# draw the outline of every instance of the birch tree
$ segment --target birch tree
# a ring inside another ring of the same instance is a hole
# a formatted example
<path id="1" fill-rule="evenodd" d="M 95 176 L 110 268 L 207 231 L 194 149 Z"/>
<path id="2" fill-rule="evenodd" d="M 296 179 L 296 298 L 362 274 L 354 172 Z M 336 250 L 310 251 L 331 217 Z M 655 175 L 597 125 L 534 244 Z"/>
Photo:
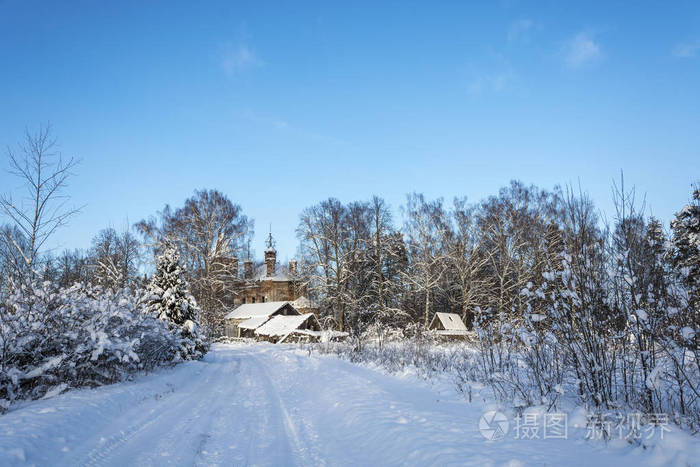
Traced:
<path id="1" fill-rule="evenodd" d="M 533 187 L 526 187 L 522 183 L 514 181 L 507 187 L 500 190 L 498 196 L 493 196 L 482 203 L 475 216 L 480 240 L 479 250 L 486 260 L 485 270 L 487 298 L 485 302 L 494 312 L 512 315 L 525 309 L 520 291 L 531 282 L 537 280 L 537 272 L 541 267 L 544 260 L 546 247 L 545 240 L 549 223 L 557 218 L 557 207 L 558 199 L 556 195 Z"/>
<path id="2" fill-rule="evenodd" d="M 90 263 L 89 259 L 81 250 L 75 249 L 73 250 L 65 250 L 54 260 L 57 273 L 57 284 L 59 288 L 68 288 L 77 283 L 92 283 L 92 279 Z"/>
<path id="3" fill-rule="evenodd" d="M 13 225 L 3 225 L 0 229 L 0 303 L 9 296 L 14 284 L 18 283 L 22 278 L 27 276 L 27 265 L 24 260 L 27 253 L 27 246 L 25 237 L 19 229 Z"/>
<path id="4" fill-rule="evenodd" d="M 343 331 L 345 306 L 343 299 L 348 282 L 348 266 L 352 253 L 346 250 L 348 244 L 347 239 L 348 233 L 346 219 L 346 208 L 336 199 L 330 198 L 318 204 L 305 209 L 301 214 L 297 234 L 301 242 L 302 255 L 310 273 L 311 286 L 322 299 L 326 306 L 333 309 L 334 318 L 339 330 Z"/>
<path id="5" fill-rule="evenodd" d="M 133 284 L 137 277 L 140 255 L 140 244 L 131 232 L 126 230 L 118 234 L 114 228 L 107 228 L 99 232 L 93 240 L 93 245 L 89 255 L 89 259 L 93 272 L 95 282 L 105 287 L 116 290 Z"/>
<path id="6" fill-rule="evenodd" d="M 25 238 L 26 248 L 19 244 L 14 236 L 6 236 L 5 240 L 10 242 L 9 246 L 22 260 L 27 270 L 32 274 L 37 273 L 35 269 L 40 250 L 54 233 L 68 222 L 71 217 L 78 213 L 81 209 L 68 206 L 69 196 L 65 193 L 73 170 L 79 162 L 74 158 L 64 159 L 58 149 L 56 140 L 51 133 L 51 126 L 41 126 L 36 133 L 26 131 L 24 141 L 18 145 L 17 149 L 7 148 L 7 154 L 9 165 L 9 172 L 21 181 L 25 190 L 25 195 L 15 199 L 11 194 L 0 195 L 0 210 L 13 221 L 17 228 Z"/>
<path id="7" fill-rule="evenodd" d="M 486 296 L 485 288 L 488 282 L 483 273 L 489 257 L 483 254 L 481 247 L 481 240 L 476 231 L 476 224 L 474 216 L 474 208 L 467 205 L 466 198 L 456 198 L 450 213 L 451 228 L 445 230 L 445 236 L 443 240 L 446 249 L 447 261 L 453 277 L 458 294 L 460 311 L 463 321 L 469 326 L 473 319 L 473 312 Z"/>
<path id="8" fill-rule="evenodd" d="M 171 244 L 176 246 L 184 264 L 193 293 L 201 308 L 201 322 L 215 334 L 223 333 L 223 317 L 228 306 L 232 305 L 233 297 L 229 295 L 232 275 L 230 258 L 240 256 L 246 240 L 253 233 L 253 221 L 243 214 L 241 206 L 233 203 L 223 194 L 216 190 L 201 190 L 185 201 L 184 206 L 174 210 L 168 205 L 155 217 L 140 222 L 135 226 L 143 235 L 155 254 L 161 253 L 165 244 Z"/>
<path id="9" fill-rule="evenodd" d="M 374 314 L 373 319 L 376 327 L 395 326 L 405 321 L 408 316 L 402 308 L 403 278 L 403 272 L 407 270 L 408 260 L 405 246 L 401 233 L 394 228 L 391 210 L 387 204 L 382 198 L 375 196 L 370 200 L 369 207 L 371 219 L 370 226 L 370 236 L 367 241 L 370 260 L 371 305 L 373 305 Z"/>
<path id="10" fill-rule="evenodd" d="M 431 299 L 433 295 L 441 291 L 442 278 L 445 271 L 445 262 L 444 247 L 442 243 L 443 231 L 447 228 L 445 214 L 441 199 L 428 202 L 423 195 L 414 193 L 408 196 L 405 209 L 406 221 L 404 229 L 410 258 L 409 270 L 404 273 L 405 278 L 413 287 L 416 293 L 423 296 L 423 319 L 425 328 L 428 327 L 431 314 Z"/>

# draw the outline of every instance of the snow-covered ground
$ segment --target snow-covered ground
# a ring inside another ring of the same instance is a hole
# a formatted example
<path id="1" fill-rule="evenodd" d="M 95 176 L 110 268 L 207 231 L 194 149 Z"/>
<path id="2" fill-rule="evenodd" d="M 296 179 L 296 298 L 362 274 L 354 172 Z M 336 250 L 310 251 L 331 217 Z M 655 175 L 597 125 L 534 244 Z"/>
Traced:
<path id="1" fill-rule="evenodd" d="M 517 440 L 511 433 L 501 441 L 486 441 L 479 430 L 479 418 L 492 407 L 478 399 L 469 405 L 449 384 L 430 385 L 410 375 L 392 376 L 329 356 L 310 355 L 298 348 L 263 344 L 249 345 L 218 345 L 202 361 L 190 362 L 128 382 L 96 389 L 75 390 L 49 399 L 28 403 L 0 417 L 0 465 L 393 465 L 617 465 L 700 465 L 700 442 L 684 433 L 665 433 L 665 440 L 647 449 L 622 442 L 583 441 L 585 430 L 571 430 L 567 439 Z"/>

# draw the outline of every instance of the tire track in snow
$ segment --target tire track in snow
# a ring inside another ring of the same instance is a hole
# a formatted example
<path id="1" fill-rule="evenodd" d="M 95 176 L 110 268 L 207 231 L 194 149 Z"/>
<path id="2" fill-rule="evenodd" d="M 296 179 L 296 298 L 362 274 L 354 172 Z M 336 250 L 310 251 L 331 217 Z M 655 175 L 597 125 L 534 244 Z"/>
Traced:
<path id="1" fill-rule="evenodd" d="M 197 463 L 197 458 L 206 453 L 206 447 L 212 438 L 212 427 L 215 419 L 221 415 L 223 397 L 217 397 L 218 393 L 225 389 L 235 388 L 235 386 L 226 383 L 226 379 L 235 380 L 240 371 L 240 359 L 233 359 L 230 363 L 218 368 L 213 368 L 203 387 L 199 392 L 191 393 L 183 409 L 169 409 L 172 413 L 174 419 L 172 423 L 159 425 L 140 442 L 147 444 L 146 449 L 138 449 L 139 454 L 133 457 L 133 463 L 140 465 L 158 465 L 164 462 L 180 465 L 193 465 Z"/>
<path id="2" fill-rule="evenodd" d="M 105 465 L 123 465 L 121 461 L 115 459 L 123 448 L 130 447 L 129 451 L 121 456 L 125 458 L 135 457 L 142 451 L 133 449 L 133 444 L 144 443 L 149 444 L 148 440 L 153 441 L 157 435 L 170 430 L 175 426 L 194 409 L 198 412 L 207 407 L 207 398 L 198 396 L 205 394 L 206 390 L 217 386 L 212 383 L 212 378 L 220 376 L 224 369 L 217 365 L 218 358 L 214 358 L 197 376 L 191 380 L 192 384 L 180 387 L 162 399 L 157 400 L 155 407 L 145 412 L 140 405 L 126 412 L 119 420 L 134 418 L 136 422 L 127 424 L 126 428 L 120 430 L 118 434 L 106 438 L 94 438 L 89 444 L 98 444 L 93 449 L 83 456 L 83 460 L 77 460 L 69 465 L 82 465 L 86 466 Z M 235 370 L 240 362 L 234 359 Z M 171 418 L 173 422 L 167 423 Z"/>
<path id="3" fill-rule="evenodd" d="M 165 463 L 180 465 L 209 465 L 251 463 L 257 465 L 306 465 L 319 464 L 320 460 L 310 461 L 304 456 L 307 448 L 298 434 L 289 412 L 282 400 L 263 363 L 255 354 L 242 349 L 233 352 L 216 355 L 193 383 L 179 388 L 145 412 L 139 407 L 126 412 L 120 419 L 137 419 L 96 447 L 70 465 L 157 465 Z"/>
<path id="4" fill-rule="evenodd" d="M 159 407 L 154 410 L 149 411 L 147 415 L 139 417 L 138 421 L 128 426 L 117 434 L 109 437 L 103 442 L 101 437 L 98 441 L 98 446 L 92 449 L 86 456 L 86 461 L 78 462 L 75 464 L 86 466 L 104 465 L 108 463 L 118 449 L 126 445 L 148 431 L 149 428 L 159 426 L 162 419 L 172 415 L 171 412 L 173 405 L 172 400 L 175 398 L 179 399 L 173 406 L 179 407 L 185 404 L 187 400 L 185 395 L 190 393 L 189 386 L 178 390 L 166 398 L 159 401 Z M 127 412 L 127 415 L 131 415 L 135 411 L 141 409 L 137 407 Z"/>
<path id="5" fill-rule="evenodd" d="M 275 409 L 280 413 L 285 434 L 288 441 L 291 441 L 292 454 L 296 455 L 294 464 L 302 466 L 313 465 L 322 465 L 326 463 L 313 453 L 313 446 L 306 437 L 302 438 L 279 392 L 270 375 L 267 365 L 261 361 L 259 354 L 249 354 L 250 361 L 255 362 L 260 374 L 262 382 L 268 396 L 268 400 L 274 403 Z"/>

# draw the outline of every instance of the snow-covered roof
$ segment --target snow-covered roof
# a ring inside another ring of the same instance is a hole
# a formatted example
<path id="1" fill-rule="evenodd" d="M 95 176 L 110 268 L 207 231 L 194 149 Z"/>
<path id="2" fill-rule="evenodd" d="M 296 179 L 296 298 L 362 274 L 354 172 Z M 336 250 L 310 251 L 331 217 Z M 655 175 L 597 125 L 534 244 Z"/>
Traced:
<path id="1" fill-rule="evenodd" d="M 309 319 L 316 320 L 315 315 L 310 313 L 306 314 L 289 316 L 275 316 L 255 331 L 255 335 L 269 336 L 271 337 L 284 336 L 294 331 Z"/>
<path id="2" fill-rule="evenodd" d="M 442 324 L 444 330 L 451 331 L 467 331 L 466 327 L 460 316 L 454 313 L 447 313 L 437 312 L 430 327 L 432 329 L 436 319 Z"/>
<path id="3" fill-rule="evenodd" d="M 318 308 L 317 304 L 308 298 L 304 296 L 302 296 L 291 302 L 292 306 L 298 309 L 314 308 Z"/>
<path id="4" fill-rule="evenodd" d="M 269 320 L 269 316 L 257 316 L 249 319 L 238 324 L 238 327 L 242 329 L 256 329 Z"/>
<path id="5" fill-rule="evenodd" d="M 469 331 L 465 330 L 438 330 L 434 331 L 437 335 L 450 336 L 465 336 L 469 334 Z"/>
<path id="6" fill-rule="evenodd" d="M 294 334 L 307 335 L 317 337 L 325 337 L 329 339 L 341 337 L 349 337 L 349 332 L 344 332 L 333 330 L 324 330 L 320 331 L 308 330 L 302 329 L 304 330 L 294 330 Z"/>
<path id="7" fill-rule="evenodd" d="M 273 302 L 268 302 L 244 304 L 241 305 L 231 312 L 226 315 L 224 319 L 248 319 L 254 317 L 268 317 L 275 313 L 289 303 L 288 301 L 271 301 Z"/>

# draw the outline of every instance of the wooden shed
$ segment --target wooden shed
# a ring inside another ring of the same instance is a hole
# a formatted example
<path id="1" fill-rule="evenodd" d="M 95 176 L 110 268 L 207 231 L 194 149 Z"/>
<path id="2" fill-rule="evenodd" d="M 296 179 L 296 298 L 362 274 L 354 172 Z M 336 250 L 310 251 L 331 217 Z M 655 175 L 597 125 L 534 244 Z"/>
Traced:
<path id="1" fill-rule="evenodd" d="M 255 337 L 254 331 L 275 316 L 298 316 L 302 314 L 287 301 L 279 301 L 277 302 L 249 303 L 241 305 L 225 316 L 225 334 L 229 337 Z"/>
<path id="2" fill-rule="evenodd" d="M 447 338 L 464 338 L 469 333 L 464 323 L 459 315 L 454 313 L 447 313 L 437 312 L 427 329 L 434 331 L 438 335 Z"/>
<path id="3" fill-rule="evenodd" d="M 316 317 L 312 312 L 307 314 L 292 316 L 291 315 L 285 316 L 281 315 L 275 316 L 254 331 L 255 336 L 259 339 L 277 343 L 286 342 L 303 342 L 316 341 L 319 339 L 321 330 L 320 325 Z"/>

